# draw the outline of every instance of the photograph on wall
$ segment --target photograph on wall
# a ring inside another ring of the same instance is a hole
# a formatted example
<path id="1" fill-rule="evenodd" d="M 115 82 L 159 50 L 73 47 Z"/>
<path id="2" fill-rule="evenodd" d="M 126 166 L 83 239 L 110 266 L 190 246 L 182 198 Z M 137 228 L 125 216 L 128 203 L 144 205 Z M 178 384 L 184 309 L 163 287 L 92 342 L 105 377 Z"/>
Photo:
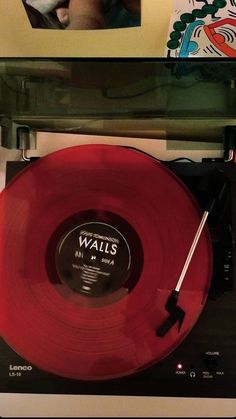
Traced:
<path id="1" fill-rule="evenodd" d="M 2 23 L 0 27 L 0 57 L 17 57 L 52 58 L 115 57 L 138 57 L 150 56 L 150 51 L 155 51 L 156 39 L 160 40 L 161 50 L 165 40 L 169 22 L 170 0 L 163 4 L 162 0 L 11 0 L 11 8 L 8 0 L 0 0 L 0 11 L 2 18 Z M 151 21 L 147 24 L 153 14 L 159 19 L 165 19 L 164 32 L 159 24 L 156 32 Z M 161 40 L 159 30 L 163 34 Z M 154 13 L 157 9 L 159 13 Z"/>
<path id="2" fill-rule="evenodd" d="M 236 57 L 236 0 L 174 0 L 173 9 L 169 31 L 166 56 L 176 58 L 188 58 L 201 57 L 205 58 Z"/>
<path id="3" fill-rule="evenodd" d="M 25 9 L 31 25 L 33 28 L 52 29 L 80 30 L 109 29 L 135 27 L 141 25 L 141 0 L 55 0 L 22 0 Z"/>

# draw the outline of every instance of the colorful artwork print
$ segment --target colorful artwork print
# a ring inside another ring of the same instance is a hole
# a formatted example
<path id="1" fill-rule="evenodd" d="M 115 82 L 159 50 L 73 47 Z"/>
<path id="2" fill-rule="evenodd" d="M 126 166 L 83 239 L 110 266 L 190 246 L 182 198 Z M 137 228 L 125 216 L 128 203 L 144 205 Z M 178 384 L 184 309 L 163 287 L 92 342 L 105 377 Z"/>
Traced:
<path id="1" fill-rule="evenodd" d="M 216 58 L 223 57 L 236 57 L 236 0 L 174 0 L 174 11 L 172 15 L 167 43 L 166 54 L 169 57 L 189 58 L 200 57 Z"/>

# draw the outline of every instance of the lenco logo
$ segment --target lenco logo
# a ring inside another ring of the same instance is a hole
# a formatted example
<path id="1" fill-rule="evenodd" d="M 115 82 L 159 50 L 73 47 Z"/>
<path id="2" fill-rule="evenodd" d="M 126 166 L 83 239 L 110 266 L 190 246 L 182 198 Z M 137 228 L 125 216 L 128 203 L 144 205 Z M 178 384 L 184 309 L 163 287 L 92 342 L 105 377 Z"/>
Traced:
<path id="1" fill-rule="evenodd" d="M 20 365 L 19 366 L 15 365 L 9 365 L 9 371 L 31 371 L 33 369 L 32 366 Z"/>

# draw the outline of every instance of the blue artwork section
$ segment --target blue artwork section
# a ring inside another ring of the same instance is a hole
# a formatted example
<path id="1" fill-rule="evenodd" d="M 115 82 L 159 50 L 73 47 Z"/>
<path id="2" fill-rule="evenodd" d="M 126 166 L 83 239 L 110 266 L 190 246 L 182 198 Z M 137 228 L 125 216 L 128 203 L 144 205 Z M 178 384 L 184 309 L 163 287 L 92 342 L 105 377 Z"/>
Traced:
<path id="1" fill-rule="evenodd" d="M 180 50 L 179 55 L 179 57 L 188 57 L 190 53 L 193 53 L 198 50 L 199 46 L 197 42 L 192 40 L 191 39 L 193 33 L 196 28 L 200 26 L 198 25 L 204 25 L 204 21 L 200 20 L 197 20 L 196 22 L 190 23 L 186 30 L 184 34 L 183 39 Z"/>

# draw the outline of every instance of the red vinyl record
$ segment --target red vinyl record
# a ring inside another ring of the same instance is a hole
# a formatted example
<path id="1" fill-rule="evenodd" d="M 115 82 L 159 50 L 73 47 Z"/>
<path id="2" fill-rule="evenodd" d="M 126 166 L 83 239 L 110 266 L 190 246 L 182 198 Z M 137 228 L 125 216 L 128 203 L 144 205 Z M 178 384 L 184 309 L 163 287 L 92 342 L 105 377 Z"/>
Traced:
<path id="1" fill-rule="evenodd" d="M 182 325 L 174 324 L 164 336 L 157 336 L 157 330 L 169 316 L 166 304 L 177 282 L 201 219 L 202 214 L 195 200 L 181 181 L 161 163 L 139 151 L 119 146 L 99 145 L 86 145 L 64 149 L 46 156 L 32 163 L 12 180 L 0 195 L 0 291 L 1 334 L 10 347 L 29 362 L 43 370 L 61 376 L 84 380 L 104 380 L 133 374 L 161 360 L 174 350 L 192 329 L 204 307 L 211 279 L 212 260 L 210 240 L 208 230 L 204 228 L 179 294 L 178 305 L 185 313 Z"/>

